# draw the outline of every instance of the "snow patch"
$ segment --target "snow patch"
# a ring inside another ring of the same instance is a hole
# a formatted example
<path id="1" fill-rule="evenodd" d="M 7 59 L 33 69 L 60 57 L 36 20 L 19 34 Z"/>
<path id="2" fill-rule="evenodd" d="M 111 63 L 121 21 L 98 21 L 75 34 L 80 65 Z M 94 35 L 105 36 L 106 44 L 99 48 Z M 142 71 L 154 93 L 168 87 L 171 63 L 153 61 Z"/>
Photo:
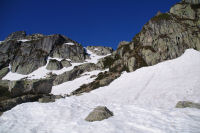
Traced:
<path id="1" fill-rule="evenodd" d="M 69 43 L 65 43 L 63 44 L 70 45 L 76 45 L 74 43 L 70 42 Z"/>
<path id="2" fill-rule="evenodd" d="M 20 39 L 22 40 L 18 40 L 16 41 L 24 42 L 31 41 L 27 39 Z"/>

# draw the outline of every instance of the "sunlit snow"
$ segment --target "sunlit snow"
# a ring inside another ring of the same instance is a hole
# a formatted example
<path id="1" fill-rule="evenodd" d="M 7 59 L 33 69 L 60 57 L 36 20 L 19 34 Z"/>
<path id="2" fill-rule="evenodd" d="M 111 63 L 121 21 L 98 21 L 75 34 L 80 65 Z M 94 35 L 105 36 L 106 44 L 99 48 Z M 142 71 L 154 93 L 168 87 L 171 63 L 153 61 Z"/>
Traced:
<path id="1" fill-rule="evenodd" d="M 200 117 L 200 110 L 191 108 L 179 109 L 175 108 L 176 103 L 181 100 L 186 100 L 196 102 L 200 102 L 200 52 L 191 49 L 186 51 L 184 55 L 176 59 L 160 63 L 154 66 L 142 68 L 130 73 L 123 73 L 122 76 L 114 81 L 108 86 L 97 89 L 89 93 L 84 93 L 83 95 L 79 96 L 66 97 L 65 99 L 60 99 L 53 103 L 27 103 L 19 105 L 9 111 L 5 112 L 0 118 L 0 133 L 58 133 L 126 133 L 199 133 Z M 84 120 L 87 115 L 98 105 L 109 107 L 107 108 L 114 112 L 114 116 L 105 120 L 91 123 Z M 70 85 L 66 83 L 60 93 L 63 92 L 69 93 L 71 90 L 67 91 Z M 82 80 L 78 80 L 82 83 L 88 82 L 83 75 Z M 78 81 L 74 80 L 74 84 L 80 84 Z M 55 91 L 57 87 L 60 90 L 59 86 L 54 86 Z"/>

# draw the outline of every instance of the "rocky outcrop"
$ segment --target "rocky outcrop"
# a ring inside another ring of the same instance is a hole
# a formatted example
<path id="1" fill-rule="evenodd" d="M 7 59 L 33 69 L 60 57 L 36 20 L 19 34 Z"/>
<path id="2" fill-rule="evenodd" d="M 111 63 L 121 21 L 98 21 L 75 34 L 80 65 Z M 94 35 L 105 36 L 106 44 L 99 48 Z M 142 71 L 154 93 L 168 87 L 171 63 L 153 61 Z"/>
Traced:
<path id="1" fill-rule="evenodd" d="M 99 73 L 96 79 L 92 82 L 88 84 L 84 84 L 70 94 L 71 95 L 79 95 L 86 92 L 89 92 L 98 88 L 101 87 L 109 85 L 112 81 L 119 77 L 120 77 L 121 73 L 120 72 L 116 73 L 118 72 L 107 72 L 107 71 L 103 73 Z"/>
<path id="2" fill-rule="evenodd" d="M 63 67 L 60 61 L 54 60 L 56 59 L 53 59 L 49 60 L 49 64 L 48 62 L 46 69 L 49 70 L 59 70 L 63 68 Z"/>
<path id="3" fill-rule="evenodd" d="M 69 62 L 71 61 L 65 60 L 61 60 L 61 62 L 62 66 L 67 68 L 68 67 L 69 67 L 73 65 Z"/>
<path id="4" fill-rule="evenodd" d="M 65 98 L 63 96 L 59 95 L 45 95 L 37 100 L 39 101 L 37 102 L 44 103 L 55 102 L 56 99 Z"/>
<path id="5" fill-rule="evenodd" d="M 108 118 L 113 116 L 113 112 L 110 111 L 107 107 L 103 106 L 99 106 L 97 107 L 84 119 L 89 122 L 97 121 L 101 121 L 105 119 L 109 119 Z"/>
<path id="6" fill-rule="evenodd" d="M 196 4 L 200 4 L 200 0 L 182 0 L 183 3 Z"/>
<path id="7" fill-rule="evenodd" d="M 95 65 L 96 64 L 90 63 L 85 63 L 85 64 L 77 66 L 76 66 L 70 71 L 64 72 L 63 74 L 59 75 L 58 74 L 53 82 L 54 85 L 56 85 L 72 80 L 80 76 L 82 73 L 91 71 L 96 70 L 97 70 L 100 68 Z"/>
<path id="8" fill-rule="evenodd" d="M 91 51 L 97 55 L 101 56 L 110 54 L 114 51 L 113 50 L 111 47 L 97 46 L 88 46 L 87 49 Z"/>
<path id="9" fill-rule="evenodd" d="M 9 72 L 9 68 L 7 67 L 3 68 L 0 70 L 0 79 L 1 79 Z"/>
<path id="10" fill-rule="evenodd" d="M 17 39 L 17 40 L 24 39 L 26 36 L 26 32 L 24 31 L 16 31 L 18 32 L 14 32 L 9 35 L 6 39 L 6 40 L 10 40 Z"/>
<path id="11" fill-rule="evenodd" d="M 0 112 L 4 112 L 11 109 L 12 108 L 19 104 L 21 104 L 27 102 L 32 102 L 36 101 L 41 97 L 43 96 L 41 95 L 34 95 L 28 94 L 30 95 L 26 95 L 18 97 L 6 99 L 7 100 L 0 101 Z"/>
<path id="12" fill-rule="evenodd" d="M 52 79 L 48 78 L 50 79 L 42 79 L 32 80 L 24 79 L 26 80 L 10 81 L 9 84 L 9 90 L 12 96 L 14 97 L 23 95 L 28 94 L 49 94 L 51 91 L 53 83 Z"/>
<path id="13" fill-rule="evenodd" d="M 191 108 L 195 108 L 200 109 L 200 104 L 199 103 L 195 103 L 188 101 L 180 101 L 176 104 L 176 108 L 187 108 L 187 107 Z"/>
<path id="14" fill-rule="evenodd" d="M 46 36 L 41 34 L 35 34 L 27 36 L 20 32 L 15 32 L 17 33 L 12 33 L 6 40 L 1 43 L 0 48 L 0 69 L 9 65 L 10 62 L 12 72 L 16 72 L 22 74 L 28 74 L 32 72 L 38 68 L 45 65 L 47 61 L 47 56 L 58 58 L 71 59 L 72 62 L 82 62 L 86 59 L 86 54 L 84 48 L 76 42 L 64 36 L 59 34 Z M 23 39 L 26 41 L 19 41 L 19 39 Z"/>

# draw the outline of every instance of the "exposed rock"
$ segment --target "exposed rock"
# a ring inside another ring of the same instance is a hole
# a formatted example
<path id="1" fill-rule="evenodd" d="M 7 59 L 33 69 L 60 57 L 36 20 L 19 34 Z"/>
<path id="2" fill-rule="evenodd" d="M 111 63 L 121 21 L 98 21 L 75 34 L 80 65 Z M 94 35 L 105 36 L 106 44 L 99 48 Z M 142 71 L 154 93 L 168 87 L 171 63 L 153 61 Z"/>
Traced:
<path id="1" fill-rule="evenodd" d="M 9 68 L 7 67 L 3 68 L 0 70 L 0 79 L 1 79 L 9 72 Z"/>
<path id="2" fill-rule="evenodd" d="M 131 42 L 126 41 L 122 41 L 118 44 L 118 48 L 119 48 L 125 45 L 127 45 Z"/>
<path id="3" fill-rule="evenodd" d="M 15 40 L 11 40 L 7 41 L 3 41 L 5 42 L 1 43 L 0 48 L 0 69 L 5 68 L 3 67 L 8 67 L 10 62 L 10 60 L 11 60 L 15 57 L 16 51 L 17 53 L 19 46 L 20 48 L 20 42 L 19 42 Z"/>
<path id="4" fill-rule="evenodd" d="M 176 104 L 176 108 L 187 108 L 187 107 L 191 108 L 195 108 L 200 109 L 200 104 L 199 103 L 195 103 L 187 101 L 180 101 Z"/>
<path id="5" fill-rule="evenodd" d="M 21 35 L 22 33 L 17 32 L 8 37 L 8 39 L 2 42 L 0 46 L 0 69 L 4 68 L 2 67 L 7 67 L 10 63 L 11 67 L 11 71 L 14 72 L 22 74 L 28 74 L 32 72 L 42 66 L 46 65 L 48 55 L 49 56 L 58 58 L 71 59 L 73 63 L 74 62 L 82 62 L 86 59 L 86 54 L 84 48 L 76 42 L 62 35 L 57 34 L 53 35 L 45 36 L 41 34 L 35 34 L 27 36 Z M 26 41 L 18 41 L 18 39 L 29 39 Z"/>
<path id="6" fill-rule="evenodd" d="M 61 83 L 69 81 L 74 79 L 80 76 L 82 73 L 91 71 L 99 69 L 95 64 L 91 63 L 85 63 L 85 64 L 74 67 L 71 71 L 68 71 L 60 75 L 57 75 L 56 78 L 53 83 L 55 85 L 61 84 Z"/>
<path id="7" fill-rule="evenodd" d="M 42 95 L 25 95 L 23 96 L 17 97 L 8 99 L 1 101 L 0 102 L 0 112 L 3 112 L 9 110 L 19 104 L 27 102 L 33 102 L 38 100 Z"/>
<path id="8" fill-rule="evenodd" d="M 30 80 L 24 79 L 26 80 L 10 81 L 9 84 L 9 91 L 11 92 L 12 96 L 19 96 L 27 94 L 49 94 L 51 91 L 53 83 L 52 79 L 44 79 Z"/>
<path id="9" fill-rule="evenodd" d="M 53 95 L 49 94 L 51 95 L 42 95 L 44 96 L 40 98 L 39 97 L 38 102 L 43 103 L 55 102 L 56 98 L 57 99 L 65 98 L 63 96 L 59 95 Z"/>
<path id="10" fill-rule="evenodd" d="M 191 4 L 200 4 L 200 0 L 182 0 L 182 2 L 185 2 Z"/>
<path id="11" fill-rule="evenodd" d="M 85 120 L 90 122 L 97 121 L 101 121 L 105 119 L 107 119 L 112 116 L 113 116 L 113 114 L 107 107 L 103 106 L 99 106 L 95 108 L 85 119 Z"/>
<path id="12" fill-rule="evenodd" d="M 54 60 L 56 59 L 52 59 L 50 60 L 49 61 L 49 62 L 46 68 L 48 70 L 59 70 L 63 68 L 63 67 L 60 61 Z"/>
<path id="13" fill-rule="evenodd" d="M 107 71 L 103 73 L 99 73 L 96 79 L 94 79 L 96 80 L 88 84 L 84 84 L 70 94 L 70 96 L 73 95 L 79 95 L 85 92 L 89 92 L 96 89 L 100 87 L 109 85 L 112 81 L 119 77 L 121 74 L 120 72 L 116 73 L 118 72 L 114 73 L 116 72 L 107 72 Z"/>
<path id="14" fill-rule="evenodd" d="M 114 50 L 110 47 L 98 46 L 88 46 L 87 49 L 100 56 L 111 54 L 113 51 Z"/>
<path id="15" fill-rule="evenodd" d="M 4 112 L 0 112 L 0 117 L 3 113 Z"/>
<path id="16" fill-rule="evenodd" d="M 83 47 L 77 43 L 76 42 L 72 42 L 72 40 L 68 40 L 66 43 L 66 41 L 63 43 L 59 45 L 56 45 L 54 48 L 54 49 L 51 54 L 51 57 L 58 58 L 71 59 L 72 62 L 83 62 L 85 59 L 85 51 Z"/>
<path id="17" fill-rule="evenodd" d="M 71 61 L 65 60 L 61 60 L 61 62 L 62 66 L 67 68 L 68 67 L 69 67 L 73 65 L 69 62 Z"/>
<path id="18" fill-rule="evenodd" d="M 16 31 L 18 32 L 14 32 L 9 35 L 6 39 L 6 40 L 17 39 L 23 39 L 27 36 L 26 35 L 25 31 Z"/>
<path id="19" fill-rule="evenodd" d="M 45 96 L 41 98 L 39 98 L 38 102 L 43 103 L 55 102 L 55 99 L 50 96 Z"/>
<path id="20" fill-rule="evenodd" d="M 195 19 L 195 15 L 196 15 L 195 11 L 192 9 L 191 5 L 187 4 L 179 3 L 175 5 L 170 9 L 170 13 L 174 14 L 182 18 Z"/>

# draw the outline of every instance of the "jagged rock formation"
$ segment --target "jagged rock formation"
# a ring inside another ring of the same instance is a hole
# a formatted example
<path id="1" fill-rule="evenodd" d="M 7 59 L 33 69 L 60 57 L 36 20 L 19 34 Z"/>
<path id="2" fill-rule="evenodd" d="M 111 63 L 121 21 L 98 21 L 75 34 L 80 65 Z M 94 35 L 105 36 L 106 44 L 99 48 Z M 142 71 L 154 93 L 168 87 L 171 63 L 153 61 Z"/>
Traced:
<path id="1" fill-rule="evenodd" d="M 69 62 L 71 61 L 65 60 L 61 60 L 61 62 L 62 66 L 67 68 L 68 67 L 69 67 L 73 65 Z"/>
<path id="2" fill-rule="evenodd" d="M 22 74 L 28 74 L 32 72 L 38 68 L 45 65 L 47 61 L 47 57 L 49 56 L 51 57 L 58 58 L 71 59 L 73 63 L 74 62 L 82 62 L 86 59 L 85 55 L 86 55 L 84 48 L 76 42 L 62 35 L 54 35 L 46 36 L 39 34 L 35 34 L 28 36 L 26 36 L 25 32 L 15 32 L 10 35 L 6 40 L 1 43 L 0 48 L 0 69 L 9 65 L 10 62 L 11 66 L 11 70 L 12 72 L 16 72 Z"/>
<path id="3" fill-rule="evenodd" d="M 129 42 L 121 42 L 118 47 L 116 51 L 114 51 L 111 55 L 106 57 L 98 62 L 97 66 L 104 68 L 109 68 L 109 75 L 114 75 L 114 73 L 120 73 L 123 71 L 128 71 L 126 72 L 134 71 L 139 68 L 146 66 L 151 66 L 163 61 L 173 59 L 178 57 L 182 55 L 186 49 L 192 48 L 200 51 L 200 6 L 198 2 L 194 1 L 188 1 L 186 2 L 182 2 L 178 3 L 172 7 L 168 13 L 159 13 L 148 22 L 144 26 L 140 32 Z M 89 84 L 82 86 L 73 92 L 72 94 L 77 94 L 90 91 L 94 89 L 98 88 L 102 85 L 96 85 L 96 80 Z M 104 81 L 105 77 L 109 77 L 107 72 L 99 76 L 102 77 L 98 83 Z"/>
<path id="4" fill-rule="evenodd" d="M 89 46 L 86 48 L 96 54 L 101 56 L 111 54 L 113 51 L 114 50 L 110 47 L 98 46 Z"/>

